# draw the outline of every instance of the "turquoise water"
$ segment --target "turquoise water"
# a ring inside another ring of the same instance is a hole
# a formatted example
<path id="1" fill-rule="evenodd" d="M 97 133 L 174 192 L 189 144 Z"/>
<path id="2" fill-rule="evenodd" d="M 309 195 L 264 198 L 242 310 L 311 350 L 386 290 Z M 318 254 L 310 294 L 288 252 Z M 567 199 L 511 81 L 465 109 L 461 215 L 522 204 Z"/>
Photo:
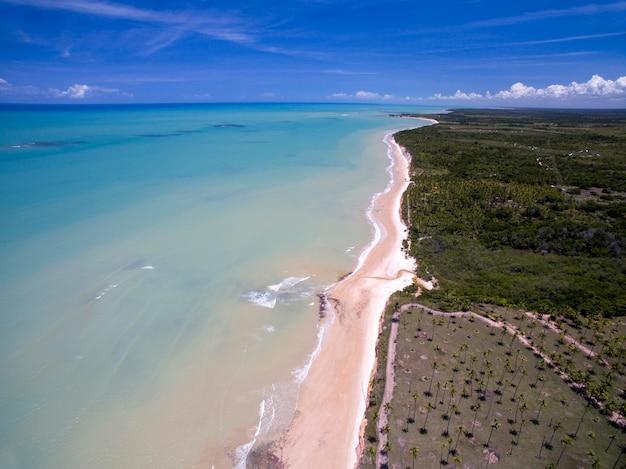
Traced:
<path id="1" fill-rule="evenodd" d="M 318 295 L 352 269 L 373 235 L 364 213 L 373 195 L 388 184 L 385 133 L 420 123 L 390 118 L 386 114 L 410 109 L 340 105 L 201 105 L 69 108 L 0 108 L 0 377 L 0 467 L 80 468 L 85 467 L 245 467 L 245 456 L 250 447 L 282 431 L 293 415 L 299 385 L 326 326 L 318 320 Z"/>

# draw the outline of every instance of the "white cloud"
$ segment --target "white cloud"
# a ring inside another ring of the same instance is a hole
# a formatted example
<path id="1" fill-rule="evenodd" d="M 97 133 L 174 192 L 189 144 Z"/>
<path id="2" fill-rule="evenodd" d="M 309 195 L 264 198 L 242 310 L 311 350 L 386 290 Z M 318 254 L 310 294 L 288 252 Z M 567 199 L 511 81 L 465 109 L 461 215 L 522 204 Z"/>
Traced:
<path id="1" fill-rule="evenodd" d="M 386 94 L 382 95 L 378 93 L 369 91 L 362 91 L 358 91 L 353 95 L 345 93 L 335 93 L 328 96 L 329 98 L 336 99 L 354 99 L 377 100 L 386 100 L 397 99 L 396 97 L 390 94 Z"/>
<path id="2" fill-rule="evenodd" d="M 432 98 L 434 99 L 449 100 L 470 100 L 483 98 L 482 94 L 472 93 L 465 93 L 458 89 L 454 95 L 446 96 L 439 93 L 435 94 Z"/>
<path id="3" fill-rule="evenodd" d="M 1 78 L 0 79 L 0 85 L 8 85 L 8 83 L 5 79 Z"/>
<path id="4" fill-rule="evenodd" d="M 430 97 L 431 100 L 454 100 L 458 101 L 477 100 L 529 100 L 552 99 L 563 100 L 587 97 L 602 97 L 606 98 L 617 97 L 626 97 L 626 75 L 615 80 L 605 79 L 596 73 L 586 82 L 582 83 L 572 82 L 566 85 L 560 84 L 553 84 L 541 89 L 526 85 L 521 82 L 514 83 L 508 90 L 503 90 L 493 93 L 487 91 L 484 95 L 477 93 L 468 93 L 458 90 L 452 95 L 445 95 L 438 93 Z"/>
<path id="5" fill-rule="evenodd" d="M 350 95 L 345 93 L 335 93 L 330 95 L 329 94 L 329 98 L 336 99 L 350 98 Z"/>
<path id="6" fill-rule="evenodd" d="M 614 81 L 605 79 L 599 75 L 595 74 L 591 79 L 584 83 L 573 82 L 568 85 L 555 84 L 542 88 L 535 88 L 531 86 L 527 86 L 520 82 L 516 83 L 508 90 L 499 92 L 493 95 L 494 98 L 514 99 L 527 98 L 564 98 L 576 96 L 599 96 L 603 97 L 618 96 L 626 93 L 626 76 L 621 77 Z"/>
<path id="7" fill-rule="evenodd" d="M 53 93 L 59 96 L 67 96 L 74 99 L 81 99 L 85 97 L 87 93 L 91 88 L 87 85 L 75 84 L 71 86 L 65 91 L 53 90 Z"/>
<path id="8" fill-rule="evenodd" d="M 119 89 L 115 89 L 107 88 L 96 86 L 92 86 L 84 84 L 75 84 L 70 86 L 67 90 L 63 91 L 54 88 L 50 89 L 50 93 L 54 96 L 59 97 L 68 97 L 74 99 L 83 99 L 92 94 L 97 93 L 118 93 L 121 91 Z"/>

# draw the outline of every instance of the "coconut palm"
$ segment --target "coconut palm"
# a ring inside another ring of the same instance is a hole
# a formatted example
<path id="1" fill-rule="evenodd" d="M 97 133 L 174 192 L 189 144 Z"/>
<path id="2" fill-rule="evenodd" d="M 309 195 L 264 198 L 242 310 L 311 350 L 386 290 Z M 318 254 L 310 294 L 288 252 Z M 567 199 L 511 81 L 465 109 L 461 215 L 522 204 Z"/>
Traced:
<path id="1" fill-rule="evenodd" d="M 469 344 L 465 342 L 463 342 L 460 347 L 459 350 L 464 352 L 464 358 L 462 362 L 460 363 L 464 364 L 466 362 L 467 358 L 467 351 L 469 347 Z"/>
<path id="2" fill-rule="evenodd" d="M 456 455 L 457 453 L 457 449 L 460 436 L 464 431 L 465 429 L 466 428 L 462 425 L 458 425 L 457 428 L 457 437 L 454 450 L 453 450 Z"/>
<path id="3" fill-rule="evenodd" d="M 501 425 L 498 419 L 494 419 L 491 424 L 491 428 L 488 440 L 486 444 L 486 446 L 489 446 L 492 435 L 494 431 L 495 430 L 499 429 Z"/>
<path id="4" fill-rule="evenodd" d="M 513 402 L 514 401 L 516 397 L 520 385 L 523 377 L 526 375 L 526 371 L 522 369 L 521 372 L 520 377 L 515 387 L 516 388 L 513 397 L 511 398 Z"/>
<path id="5" fill-rule="evenodd" d="M 537 415 L 533 421 L 536 424 L 540 423 L 539 422 L 539 417 L 542 411 L 546 406 L 547 408 L 547 403 L 545 399 L 541 399 L 539 402 L 539 410 L 537 414 Z"/>
<path id="6" fill-rule="evenodd" d="M 441 388 L 441 383 L 438 381 L 436 384 L 437 391 L 434 399 L 433 402 L 434 407 L 436 408 L 437 404 L 438 395 L 439 395 Z"/>
<path id="7" fill-rule="evenodd" d="M 450 387 L 449 398 L 448 405 L 445 414 L 449 416 L 449 412 L 450 406 L 456 394 L 456 390 L 454 385 L 452 384 Z"/>
<path id="8" fill-rule="evenodd" d="M 562 450 L 556 463 L 556 466 L 558 466 L 561 459 L 565 451 L 568 447 L 573 445 L 573 439 L 568 435 L 564 435 L 561 440 L 562 448 Z"/>
<path id="9" fill-rule="evenodd" d="M 418 399 L 420 398 L 420 394 L 416 392 L 415 391 L 412 395 L 413 400 L 414 398 L 413 411 L 413 421 L 415 421 L 415 414 L 417 406 L 416 404 Z"/>
<path id="10" fill-rule="evenodd" d="M 440 446 L 440 464 L 442 464 L 446 461 L 443 460 L 443 453 L 446 447 L 447 447 L 447 443 L 446 441 L 442 441 L 439 446 Z"/>
<path id="11" fill-rule="evenodd" d="M 439 369 L 439 364 L 437 361 L 433 361 L 431 365 L 432 371 L 430 383 L 428 392 L 427 393 L 428 397 L 432 395 L 431 389 L 432 391 L 432 386 L 434 378 L 434 375 L 437 369 Z"/>
<path id="12" fill-rule="evenodd" d="M 409 455 L 412 457 L 413 461 L 413 469 L 414 469 L 416 459 L 420 452 L 420 448 L 416 446 L 414 446 L 409 449 Z"/>
<path id="13" fill-rule="evenodd" d="M 584 420 L 585 415 L 587 411 L 591 405 L 588 401 L 586 405 L 585 404 L 585 409 L 578 423 L 577 429 L 576 430 L 572 436 L 575 438 L 576 438 L 579 430 Z"/>
<path id="14" fill-rule="evenodd" d="M 515 422 L 517 422 L 517 417 L 520 404 L 524 402 L 524 394 L 520 394 L 519 398 L 517 401 L 517 402 L 514 419 L 512 420 Z"/>
<path id="15" fill-rule="evenodd" d="M 482 406 L 483 405 L 479 402 L 476 402 L 474 405 L 474 409 L 475 413 L 472 425 L 472 429 L 469 433 L 473 435 L 473 431 L 475 426 L 475 424 L 479 410 L 481 410 Z"/>
<path id="16" fill-rule="evenodd" d="M 562 428 L 562 423 L 559 421 L 557 420 L 552 423 L 551 427 L 553 430 L 553 432 L 548 443 L 546 445 L 547 447 L 551 447 L 551 444 L 556 432 Z"/>
<path id="17" fill-rule="evenodd" d="M 426 426 L 429 415 L 432 409 L 433 411 L 434 407 L 432 404 L 433 403 L 428 402 L 426 406 L 427 412 L 426 411 L 426 416 L 423 427 L 422 428 L 422 433 L 426 433 L 427 432 L 427 428 Z"/>
<path id="18" fill-rule="evenodd" d="M 446 392 L 448 389 L 448 384 L 444 384 L 442 388 L 443 389 L 443 393 L 441 399 L 439 403 L 442 404 L 444 404 L 445 400 L 445 396 Z"/>
<path id="19" fill-rule="evenodd" d="M 490 378 L 493 378 L 494 374 L 495 374 L 493 370 L 490 368 L 489 368 L 486 373 L 487 379 L 484 389 L 484 394 L 487 391 Z"/>
<path id="20" fill-rule="evenodd" d="M 390 452 L 391 448 L 391 444 L 389 440 L 387 440 L 383 445 L 382 450 L 383 454 L 387 454 Z"/>

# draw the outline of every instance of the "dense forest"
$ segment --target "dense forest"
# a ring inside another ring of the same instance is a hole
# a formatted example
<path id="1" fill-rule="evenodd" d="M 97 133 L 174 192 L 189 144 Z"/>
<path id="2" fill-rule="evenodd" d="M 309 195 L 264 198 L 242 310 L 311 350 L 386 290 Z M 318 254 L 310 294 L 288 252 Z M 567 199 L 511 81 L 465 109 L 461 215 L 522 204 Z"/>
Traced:
<path id="1" fill-rule="evenodd" d="M 469 110 L 458 110 L 433 116 L 440 124 L 396 133 L 395 138 L 412 156 L 412 183 L 405 195 L 403 215 L 411 234 L 406 247 L 418 261 L 420 278 L 437 280 L 437 288 L 423 293 L 420 300 L 444 311 L 467 309 L 475 305 L 517 306 L 531 310 L 577 316 L 613 317 L 626 315 L 626 111 Z"/>

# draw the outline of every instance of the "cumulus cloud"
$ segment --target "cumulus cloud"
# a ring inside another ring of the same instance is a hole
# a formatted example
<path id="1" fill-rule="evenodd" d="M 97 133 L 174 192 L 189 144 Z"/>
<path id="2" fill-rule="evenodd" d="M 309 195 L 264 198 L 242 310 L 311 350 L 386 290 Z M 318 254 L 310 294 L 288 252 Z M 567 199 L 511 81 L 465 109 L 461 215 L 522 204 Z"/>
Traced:
<path id="1" fill-rule="evenodd" d="M 626 93 L 626 76 L 621 77 L 616 80 L 605 79 L 599 75 L 595 74 L 591 79 L 584 83 L 573 82 L 568 85 L 555 84 L 547 87 L 538 89 L 531 86 L 527 86 L 519 82 L 512 85 L 510 89 L 505 91 L 501 91 L 492 96 L 496 98 L 514 99 L 525 98 L 564 98 L 572 96 L 617 96 Z"/>
<path id="2" fill-rule="evenodd" d="M 92 86 L 84 84 L 75 84 L 70 86 L 67 90 L 63 91 L 54 88 L 49 91 L 53 96 L 60 97 L 68 97 L 72 99 L 83 99 L 95 93 L 118 93 L 121 91 L 119 89 L 115 89 L 107 88 L 96 86 Z"/>
<path id="3" fill-rule="evenodd" d="M 434 94 L 430 99 L 439 100 L 493 100 L 550 99 L 563 100 L 580 97 L 626 97 L 626 76 L 619 77 L 615 80 L 606 79 L 596 73 L 586 82 L 582 83 L 572 82 L 566 85 L 562 84 L 555 84 L 542 88 L 536 88 L 520 82 L 515 83 L 509 89 L 492 93 L 488 91 L 483 95 L 478 93 L 466 93 L 459 90 L 453 95 Z"/>

